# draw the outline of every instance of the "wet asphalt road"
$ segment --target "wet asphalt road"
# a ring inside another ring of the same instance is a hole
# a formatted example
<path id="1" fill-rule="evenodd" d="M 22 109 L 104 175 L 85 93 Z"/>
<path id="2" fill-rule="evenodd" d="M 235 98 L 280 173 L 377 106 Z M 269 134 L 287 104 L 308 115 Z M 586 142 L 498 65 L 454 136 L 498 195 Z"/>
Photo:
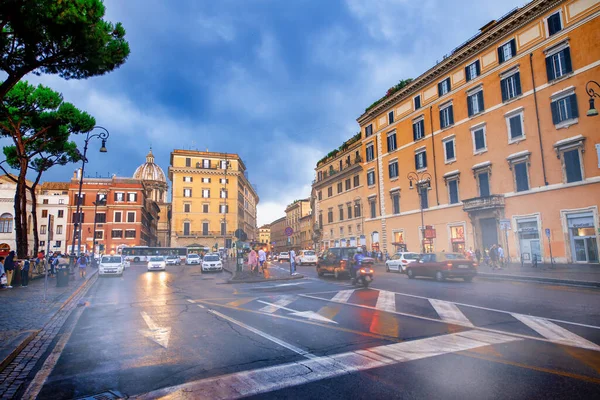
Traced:
<path id="1" fill-rule="evenodd" d="M 100 278 L 86 295 L 86 306 L 79 318 L 72 316 L 62 331 L 71 335 L 39 394 L 40 399 L 78 398 L 114 389 L 128 396 L 184 398 L 226 398 L 253 395 L 258 398 L 488 398 L 600 398 L 600 334 L 599 291 L 534 284 L 484 281 L 439 283 L 428 279 L 409 280 L 403 275 L 377 270 L 371 290 L 355 290 L 345 281 L 317 277 L 313 267 L 299 267 L 305 280 L 233 285 L 222 284 L 228 273 L 201 274 L 199 267 L 169 266 L 166 272 L 147 272 L 144 265 L 134 265 L 120 278 Z"/>

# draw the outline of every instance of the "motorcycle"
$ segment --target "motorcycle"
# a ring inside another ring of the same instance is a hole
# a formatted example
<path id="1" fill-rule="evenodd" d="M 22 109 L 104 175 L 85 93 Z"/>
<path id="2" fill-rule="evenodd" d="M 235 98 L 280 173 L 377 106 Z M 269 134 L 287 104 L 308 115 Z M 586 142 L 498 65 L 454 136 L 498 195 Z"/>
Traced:
<path id="1" fill-rule="evenodd" d="M 365 288 L 368 288 L 369 284 L 373 281 L 374 270 L 373 268 L 374 260 L 370 258 L 365 257 L 362 261 L 360 267 L 356 272 L 356 277 L 352 280 L 353 286 L 361 285 Z"/>

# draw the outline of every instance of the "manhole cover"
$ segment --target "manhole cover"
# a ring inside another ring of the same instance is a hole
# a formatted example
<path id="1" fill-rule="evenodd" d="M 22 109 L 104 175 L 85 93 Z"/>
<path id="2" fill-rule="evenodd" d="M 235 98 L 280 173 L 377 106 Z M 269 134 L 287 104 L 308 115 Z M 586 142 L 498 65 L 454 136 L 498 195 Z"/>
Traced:
<path id="1" fill-rule="evenodd" d="M 110 400 L 121 399 L 126 398 L 118 391 L 114 390 L 110 390 L 101 393 L 89 396 L 83 397 L 78 398 L 78 400 Z"/>

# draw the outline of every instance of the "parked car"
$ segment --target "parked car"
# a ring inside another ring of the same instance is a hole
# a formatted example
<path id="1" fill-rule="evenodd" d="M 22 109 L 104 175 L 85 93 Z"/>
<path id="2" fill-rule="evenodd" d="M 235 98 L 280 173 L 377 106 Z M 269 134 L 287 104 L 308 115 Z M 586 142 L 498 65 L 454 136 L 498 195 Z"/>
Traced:
<path id="1" fill-rule="evenodd" d="M 290 261 L 290 257 L 289 252 L 281 252 L 278 257 L 278 261 Z"/>
<path id="2" fill-rule="evenodd" d="M 299 266 L 306 265 L 317 265 L 317 256 L 315 251 L 311 250 L 302 250 L 299 252 L 298 259 L 298 264 Z"/>
<path id="3" fill-rule="evenodd" d="M 199 255 L 197 254 L 191 253 L 187 255 L 186 260 L 186 265 L 198 264 L 199 266 L 201 263 L 201 259 Z"/>
<path id="4" fill-rule="evenodd" d="M 179 265 L 181 261 L 180 262 L 180 257 L 175 255 L 169 255 L 165 257 L 166 264 L 169 265 Z"/>
<path id="5" fill-rule="evenodd" d="M 353 262 L 357 247 L 334 247 L 324 251 L 317 261 L 316 269 L 318 276 L 322 276 L 325 274 L 333 274 L 337 280 L 343 277 L 350 277 L 350 269 Z M 364 257 L 362 263 L 366 266 L 370 266 L 374 265 L 375 259 L 368 257 Z"/>
<path id="6" fill-rule="evenodd" d="M 219 253 L 209 253 L 204 256 L 202 263 L 202 267 L 201 265 L 202 272 L 211 271 L 222 271 L 223 267 L 221 259 Z"/>
<path id="7" fill-rule="evenodd" d="M 411 279 L 417 276 L 423 276 L 434 277 L 437 281 L 442 281 L 448 278 L 462 278 L 467 282 L 471 282 L 473 278 L 477 275 L 477 263 L 472 260 L 466 259 L 464 255 L 459 253 L 454 253 L 436 252 L 421 255 L 418 261 L 409 264 L 406 269 L 407 276 Z"/>
<path id="8" fill-rule="evenodd" d="M 386 272 L 394 271 L 404 273 L 406 272 L 406 268 L 409 264 L 417 261 L 419 257 L 419 253 L 409 252 L 399 252 L 394 254 L 390 259 L 386 261 Z"/>
<path id="9" fill-rule="evenodd" d="M 147 269 L 148 271 L 159 270 L 166 270 L 166 262 L 164 257 L 162 256 L 151 256 L 147 264 Z"/>
<path id="10" fill-rule="evenodd" d="M 103 256 L 100 260 L 98 274 L 99 272 L 99 276 L 104 276 L 111 275 L 122 276 L 125 267 L 122 260 L 121 256 Z"/>

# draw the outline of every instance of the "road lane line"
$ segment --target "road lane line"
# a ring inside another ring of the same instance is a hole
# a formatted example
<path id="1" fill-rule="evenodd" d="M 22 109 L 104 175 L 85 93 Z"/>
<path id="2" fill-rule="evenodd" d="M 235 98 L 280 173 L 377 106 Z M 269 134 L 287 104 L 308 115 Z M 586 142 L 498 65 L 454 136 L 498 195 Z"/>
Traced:
<path id="1" fill-rule="evenodd" d="M 545 319 L 536 317 L 527 316 L 519 314 L 513 314 L 513 317 L 526 325 L 544 337 L 554 342 L 576 347 L 586 348 L 593 350 L 600 351 L 600 346 L 597 345 L 551 322 Z"/>
<path id="2" fill-rule="evenodd" d="M 276 311 L 281 308 L 285 309 L 285 307 L 295 301 L 296 299 L 297 298 L 293 297 L 284 296 L 284 297 L 279 299 L 273 303 L 269 303 L 260 300 L 258 301 L 264 304 L 268 304 L 268 305 L 260 309 L 259 311 L 267 313 L 272 313 Z"/>
<path id="3" fill-rule="evenodd" d="M 353 289 L 349 290 L 343 290 L 336 293 L 336 295 L 330 300 L 333 301 L 342 303 L 346 303 L 354 292 L 356 290 Z"/>
<path id="4" fill-rule="evenodd" d="M 443 321 L 451 323 L 459 323 L 462 325 L 469 326 L 473 327 L 474 326 L 470 321 L 454 303 L 439 300 L 429 299 L 430 303 Z"/>
<path id="5" fill-rule="evenodd" d="M 492 339 L 487 335 L 478 335 L 475 331 L 470 336 L 463 333 L 445 335 L 412 341 L 380 346 L 328 356 L 312 358 L 306 361 L 295 362 L 208 378 L 158 390 L 134 397 L 138 399 L 178 398 L 232 399 L 265 393 L 367 370 L 400 363 L 479 348 L 493 344 L 514 342 L 521 339 L 504 335 L 495 335 Z"/>
<path id="6" fill-rule="evenodd" d="M 197 304 L 197 306 L 203 309 L 205 309 L 205 306 L 201 305 L 202 304 Z"/>
<path id="7" fill-rule="evenodd" d="M 187 301 L 193 304 L 195 303 L 195 301 L 190 299 L 187 299 Z"/>
<path id="8" fill-rule="evenodd" d="M 396 311 L 395 296 L 394 292 L 384 291 L 380 290 L 379 293 L 377 302 L 375 308 L 386 311 Z"/>
<path id="9" fill-rule="evenodd" d="M 244 298 L 240 299 L 227 303 L 226 304 L 230 306 L 237 307 L 248 303 L 256 299 L 256 297 L 253 297 L 249 298 Z"/>

